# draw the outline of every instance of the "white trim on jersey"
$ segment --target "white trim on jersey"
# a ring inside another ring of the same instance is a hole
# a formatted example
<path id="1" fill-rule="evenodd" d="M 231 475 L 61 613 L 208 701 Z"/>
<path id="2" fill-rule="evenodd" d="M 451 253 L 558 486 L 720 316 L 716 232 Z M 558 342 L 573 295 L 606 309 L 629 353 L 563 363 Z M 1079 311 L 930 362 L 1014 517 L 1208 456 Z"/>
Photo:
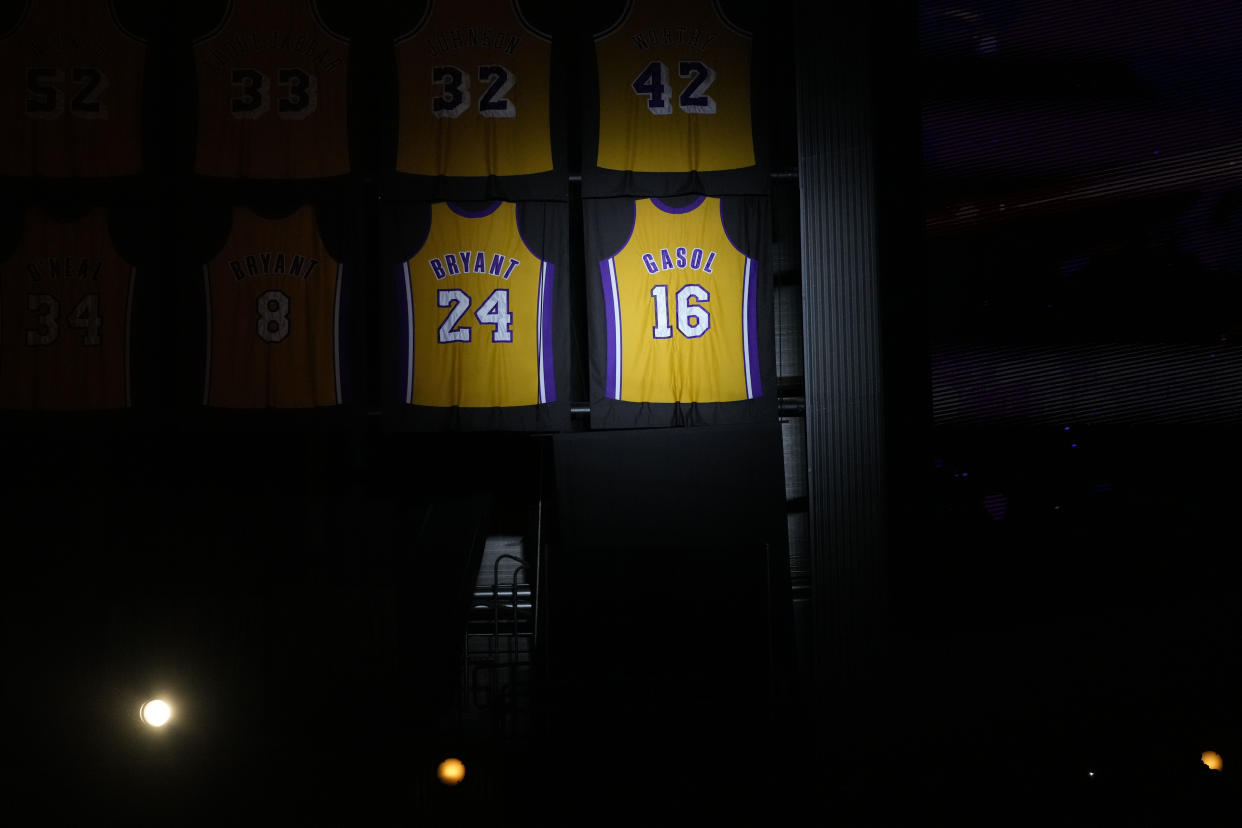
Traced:
<path id="1" fill-rule="evenodd" d="M 744 272 L 744 283 L 742 317 L 743 347 L 745 376 L 746 380 L 747 399 L 754 399 L 752 380 L 752 368 L 750 356 L 750 329 L 749 325 L 751 305 L 754 301 L 752 271 L 753 262 L 748 256 L 745 261 Z"/>
<path id="2" fill-rule="evenodd" d="M 744 29 L 740 26 L 732 21 L 725 13 L 721 0 L 712 0 L 713 9 L 723 25 L 738 36 L 747 39 L 752 39 L 753 36 L 751 32 Z"/>
<path id="3" fill-rule="evenodd" d="M 531 24 L 522 11 L 519 4 L 519 0 L 511 0 L 512 9 L 519 23 L 531 34 L 545 41 L 550 43 L 552 39 L 550 35 Z"/>
<path id="4" fill-rule="evenodd" d="M 312 17 L 318 26 L 327 34 L 344 44 L 349 44 L 350 40 L 333 29 L 327 24 L 320 14 L 316 0 L 306 0 L 310 9 Z"/>
<path id="5" fill-rule="evenodd" d="M 30 17 L 32 11 L 34 0 L 26 0 L 23 8 L 12 26 L 8 29 L 0 33 L 0 40 L 7 39 L 17 34 Z"/>
<path id="6" fill-rule="evenodd" d="M 538 402 L 547 403 L 546 380 L 546 367 L 544 361 L 544 345 L 543 341 L 544 327 L 544 310 L 545 294 L 547 287 L 547 272 L 548 262 L 541 262 L 539 285 L 537 317 L 537 333 L 536 338 L 538 373 Z"/>
<path id="7" fill-rule="evenodd" d="M 235 6 L 234 0 L 228 0 L 225 12 L 219 22 L 207 32 L 193 41 L 192 45 L 197 46 L 204 43 L 220 34 L 228 24 L 232 17 Z"/>
<path id="8" fill-rule="evenodd" d="M 414 320 L 411 290 L 411 276 L 407 260 L 402 263 L 403 273 L 403 280 L 406 304 L 405 309 L 407 321 L 407 341 L 406 345 L 407 371 L 404 400 L 408 404 L 412 404 L 414 361 Z"/>
<path id="9" fill-rule="evenodd" d="M 334 368 L 335 402 L 339 405 L 342 401 L 341 365 L 340 352 L 341 345 L 340 334 L 340 315 L 341 299 L 344 265 L 338 263 L 336 278 L 333 317 L 333 352 Z"/>
<path id="10" fill-rule="evenodd" d="M 125 366 L 124 370 L 125 380 L 125 403 L 127 408 L 132 405 L 131 394 L 131 378 L 132 316 L 134 289 L 136 278 L 137 268 L 131 265 L 130 277 L 127 294 L 127 301 L 125 325 Z"/>
<path id="11" fill-rule="evenodd" d="M 417 21 L 412 28 L 403 34 L 397 36 L 394 40 L 394 44 L 400 44 L 420 34 L 432 16 L 435 0 L 427 0 L 423 15 Z"/>
<path id="12" fill-rule="evenodd" d="M 147 41 L 134 33 L 124 26 L 116 12 L 115 4 L 115 0 L 108 0 L 108 7 L 111 20 L 118 30 L 126 37 L 142 45 L 147 45 Z"/>
<path id="13" fill-rule="evenodd" d="M 619 303 L 619 296 L 615 266 L 615 257 L 609 257 L 608 262 L 610 285 L 612 295 L 614 340 L 613 345 L 613 361 L 615 372 L 615 387 L 613 391 L 613 399 L 621 400 L 622 377 L 622 368 L 621 313 Z"/>
<path id="14" fill-rule="evenodd" d="M 203 269 L 204 289 L 205 287 L 206 341 L 204 381 L 203 404 L 208 406 L 209 402 L 211 369 L 212 331 L 210 274 L 208 265 L 204 265 Z"/>
<path id="15" fill-rule="evenodd" d="M 594 35 L 594 40 L 597 42 L 610 36 L 626 24 L 633 11 L 635 0 L 627 0 L 627 1 L 618 20 L 604 30 Z"/>

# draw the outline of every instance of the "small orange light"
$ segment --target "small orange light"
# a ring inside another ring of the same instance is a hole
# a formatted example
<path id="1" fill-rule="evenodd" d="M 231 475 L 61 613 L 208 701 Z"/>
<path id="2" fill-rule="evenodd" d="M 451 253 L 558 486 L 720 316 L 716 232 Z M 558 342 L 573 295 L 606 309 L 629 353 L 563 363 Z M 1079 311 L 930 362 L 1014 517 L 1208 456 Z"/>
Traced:
<path id="1" fill-rule="evenodd" d="M 438 777 L 443 784 L 450 785 L 455 785 L 463 780 L 465 773 L 465 768 L 463 763 L 459 760 L 455 758 L 448 758 L 439 765 L 438 772 Z"/>
<path id="2" fill-rule="evenodd" d="M 1223 766 L 1223 762 L 1221 756 L 1217 753 L 1213 751 L 1204 751 L 1201 756 L 1201 760 L 1206 766 L 1212 770 L 1217 771 L 1221 770 Z"/>

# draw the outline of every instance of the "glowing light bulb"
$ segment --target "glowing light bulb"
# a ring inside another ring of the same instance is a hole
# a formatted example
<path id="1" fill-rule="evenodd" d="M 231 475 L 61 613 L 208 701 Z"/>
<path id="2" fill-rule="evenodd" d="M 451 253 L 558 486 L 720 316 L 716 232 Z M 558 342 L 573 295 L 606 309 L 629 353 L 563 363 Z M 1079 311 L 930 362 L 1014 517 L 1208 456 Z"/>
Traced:
<path id="1" fill-rule="evenodd" d="M 438 776 L 441 782 L 446 785 L 455 785 L 463 780 L 465 773 L 465 768 L 463 763 L 459 760 L 455 758 L 448 758 L 439 765 L 438 772 Z"/>
<path id="2" fill-rule="evenodd" d="M 1202 753 L 1201 758 L 1202 762 L 1211 770 L 1218 771 L 1222 769 L 1223 765 L 1223 761 L 1221 757 L 1218 753 L 1209 750 Z"/>
<path id="3" fill-rule="evenodd" d="M 172 715 L 172 709 L 167 703 L 159 699 L 154 699 L 143 704 L 140 710 L 140 716 L 144 722 L 153 727 L 162 727 L 169 721 Z"/>

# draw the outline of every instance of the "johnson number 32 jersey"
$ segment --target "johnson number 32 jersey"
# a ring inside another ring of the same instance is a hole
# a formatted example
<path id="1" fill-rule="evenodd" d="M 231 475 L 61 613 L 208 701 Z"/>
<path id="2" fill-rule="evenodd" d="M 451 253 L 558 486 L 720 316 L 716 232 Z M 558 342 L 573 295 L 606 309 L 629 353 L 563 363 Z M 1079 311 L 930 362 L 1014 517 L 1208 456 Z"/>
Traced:
<path id="1" fill-rule="evenodd" d="M 470 408 L 537 405 L 557 400 L 554 364 L 553 304 L 555 268 L 551 261 L 541 260 L 525 243 L 518 227 L 518 206 L 512 202 L 497 201 L 477 211 L 447 202 L 432 203 L 430 228 L 424 244 L 403 265 L 403 290 L 408 318 L 406 348 L 409 353 L 404 400 L 415 405 Z"/>
<path id="2" fill-rule="evenodd" d="M 411 34 L 397 42 L 396 53 L 399 84 L 399 134 L 397 170 L 422 175 L 465 177 L 528 175 L 553 169 L 550 130 L 550 44 L 548 38 L 528 24 L 513 0 L 430 0 L 424 19 Z"/>
<path id="3" fill-rule="evenodd" d="M 204 268 L 208 315 L 208 353 L 204 405 L 240 408 L 324 406 L 341 402 L 339 327 L 342 280 L 341 267 L 328 252 L 318 232 L 314 208 L 306 204 L 285 218 L 267 219 L 242 206 L 233 210 L 232 228 L 225 246 Z"/>
<path id="4" fill-rule="evenodd" d="M 134 270 L 116 251 L 110 239 L 107 216 L 103 209 L 94 209 L 76 221 L 60 221 L 39 210 L 28 211 L 22 238 L 13 254 L 0 265 L 0 408 L 30 411 L 113 409 L 128 406 L 130 317 Z"/>
<path id="5" fill-rule="evenodd" d="M 720 198 L 700 197 L 685 207 L 672 207 L 655 198 L 636 201 L 633 230 L 623 248 L 600 263 L 606 332 L 605 397 L 616 400 L 658 403 L 707 403 L 754 399 L 763 396 L 758 344 L 757 315 L 758 276 L 755 262 L 733 245 L 723 223 Z"/>

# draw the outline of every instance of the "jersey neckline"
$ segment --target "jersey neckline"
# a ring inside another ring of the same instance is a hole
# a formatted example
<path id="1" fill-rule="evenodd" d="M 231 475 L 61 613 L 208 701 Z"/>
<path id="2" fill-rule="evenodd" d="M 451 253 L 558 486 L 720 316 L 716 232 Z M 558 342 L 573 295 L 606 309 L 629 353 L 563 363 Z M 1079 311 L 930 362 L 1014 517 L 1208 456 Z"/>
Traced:
<path id="1" fill-rule="evenodd" d="M 472 210 L 453 202 L 445 202 L 450 210 L 461 217 L 470 218 L 479 218 L 488 216 L 497 210 L 503 201 L 497 200 L 480 209 L 476 210 Z"/>
<path id="2" fill-rule="evenodd" d="M 705 201 L 706 195 L 700 195 L 693 201 L 685 206 L 679 207 L 670 205 L 655 196 L 650 199 L 653 205 L 663 212 L 674 214 L 681 214 L 693 211 Z"/>

